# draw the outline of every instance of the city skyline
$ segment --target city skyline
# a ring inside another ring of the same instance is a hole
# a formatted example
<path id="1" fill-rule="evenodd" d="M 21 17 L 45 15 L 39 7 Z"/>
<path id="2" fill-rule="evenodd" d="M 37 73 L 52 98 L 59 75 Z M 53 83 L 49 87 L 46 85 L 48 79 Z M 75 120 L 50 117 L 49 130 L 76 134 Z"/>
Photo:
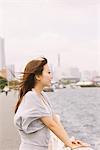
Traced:
<path id="1" fill-rule="evenodd" d="M 65 0 L 60 1 L 54 0 L 36 0 L 30 1 L 24 0 L 26 1 L 20 0 L 21 1 L 13 0 L 15 1 L 10 0 L 4 1 L 6 0 L 0 0 L 1 3 L 0 8 L 0 23 L 0 36 L 4 38 L 5 42 L 6 64 L 15 64 L 16 71 L 21 71 L 29 60 L 42 55 L 48 58 L 49 62 L 54 65 L 57 65 L 57 55 L 60 54 L 61 60 L 61 67 L 78 67 L 81 71 L 86 70 L 97 70 L 100 74 L 100 26 L 100 2 L 96 0 L 78 1 L 80 0 Z"/>

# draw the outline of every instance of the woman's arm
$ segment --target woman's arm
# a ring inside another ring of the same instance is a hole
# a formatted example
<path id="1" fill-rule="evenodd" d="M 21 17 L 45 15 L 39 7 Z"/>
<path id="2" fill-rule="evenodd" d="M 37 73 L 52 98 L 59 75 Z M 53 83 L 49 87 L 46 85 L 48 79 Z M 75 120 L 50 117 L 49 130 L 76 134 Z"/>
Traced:
<path id="1" fill-rule="evenodd" d="M 42 117 L 41 120 L 56 136 L 63 142 L 66 147 L 71 147 L 69 148 L 73 149 L 81 147 L 85 147 L 90 146 L 86 143 L 84 143 L 80 141 L 80 142 L 77 140 L 72 141 L 70 140 L 68 135 L 60 121 L 58 117 L 59 116 L 54 115 L 56 116 L 50 117 Z"/>
<path id="2" fill-rule="evenodd" d="M 64 128 L 60 120 L 60 116 L 56 114 L 53 114 L 52 116 L 53 120 L 63 128 Z"/>
<path id="3" fill-rule="evenodd" d="M 56 136 L 67 146 L 70 147 L 72 147 L 72 144 L 67 133 L 64 129 L 63 126 L 62 126 L 55 121 L 54 121 L 52 117 L 42 117 L 41 120 Z"/>

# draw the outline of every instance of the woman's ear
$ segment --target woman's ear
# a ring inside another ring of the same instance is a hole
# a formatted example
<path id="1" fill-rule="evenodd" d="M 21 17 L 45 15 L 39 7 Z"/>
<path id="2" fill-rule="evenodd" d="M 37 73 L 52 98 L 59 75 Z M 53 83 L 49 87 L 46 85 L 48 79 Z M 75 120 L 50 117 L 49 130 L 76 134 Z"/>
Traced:
<path id="1" fill-rule="evenodd" d="M 42 76 L 39 75 L 35 75 L 36 80 L 39 81 L 40 81 L 40 77 Z"/>

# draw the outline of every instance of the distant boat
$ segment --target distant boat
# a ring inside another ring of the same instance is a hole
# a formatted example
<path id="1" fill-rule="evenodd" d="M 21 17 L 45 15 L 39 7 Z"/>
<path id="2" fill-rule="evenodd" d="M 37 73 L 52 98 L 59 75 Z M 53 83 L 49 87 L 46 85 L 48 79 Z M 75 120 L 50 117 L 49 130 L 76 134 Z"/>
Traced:
<path id="1" fill-rule="evenodd" d="M 94 82 L 90 81 L 80 81 L 76 83 L 76 86 L 85 87 L 96 87 L 96 84 Z"/>
<path id="2" fill-rule="evenodd" d="M 54 88 L 52 86 L 50 87 L 46 87 L 42 90 L 45 92 L 54 92 Z"/>

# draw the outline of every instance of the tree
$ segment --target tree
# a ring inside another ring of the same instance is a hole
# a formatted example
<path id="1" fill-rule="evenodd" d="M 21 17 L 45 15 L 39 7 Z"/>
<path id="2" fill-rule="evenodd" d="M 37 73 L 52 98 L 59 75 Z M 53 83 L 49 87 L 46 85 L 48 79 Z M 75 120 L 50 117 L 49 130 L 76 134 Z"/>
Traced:
<path id="1" fill-rule="evenodd" d="M 1 76 L 0 77 L 0 89 L 3 89 L 7 84 L 8 86 L 8 83 L 7 79 Z"/>

